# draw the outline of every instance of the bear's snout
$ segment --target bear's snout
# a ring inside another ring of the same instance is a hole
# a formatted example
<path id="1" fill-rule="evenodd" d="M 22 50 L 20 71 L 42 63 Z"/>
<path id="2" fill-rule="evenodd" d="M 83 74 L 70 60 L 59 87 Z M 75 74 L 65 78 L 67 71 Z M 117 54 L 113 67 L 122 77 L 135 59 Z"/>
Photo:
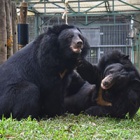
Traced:
<path id="1" fill-rule="evenodd" d="M 108 87 L 110 83 L 111 82 L 105 81 L 104 80 L 103 85 L 106 87 Z"/>
<path id="2" fill-rule="evenodd" d="M 72 47 L 73 52 L 77 53 L 81 53 L 81 52 L 83 48 L 83 41 L 79 38 L 80 39 L 76 38 L 75 39 L 74 43 L 71 44 L 71 49 Z"/>
<path id="3" fill-rule="evenodd" d="M 101 82 L 101 85 L 102 89 L 108 90 L 106 89 L 108 89 L 114 84 L 112 75 L 110 75 L 106 76 Z"/>
<path id="4" fill-rule="evenodd" d="M 78 40 L 80 41 L 77 41 L 77 46 L 80 47 L 83 45 L 83 41 L 82 40 Z"/>

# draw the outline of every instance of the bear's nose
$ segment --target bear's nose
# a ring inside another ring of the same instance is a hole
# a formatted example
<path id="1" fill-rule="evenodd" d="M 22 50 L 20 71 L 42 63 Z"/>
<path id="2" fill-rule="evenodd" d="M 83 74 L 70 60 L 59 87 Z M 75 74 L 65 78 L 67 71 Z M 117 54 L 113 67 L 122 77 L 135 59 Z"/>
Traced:
<path id="1" fill-rule="evenodd" d="M 77 44 L 79 46 L 83 45 L 83 42 L 82 41 L 78 41 Z"/>
<path id="2" fill-rule="evenodd" d="M 103 85 L 106 86 L 110 85 L 109 84 L 109 82 L 108 81 L 104 81 Z"/>

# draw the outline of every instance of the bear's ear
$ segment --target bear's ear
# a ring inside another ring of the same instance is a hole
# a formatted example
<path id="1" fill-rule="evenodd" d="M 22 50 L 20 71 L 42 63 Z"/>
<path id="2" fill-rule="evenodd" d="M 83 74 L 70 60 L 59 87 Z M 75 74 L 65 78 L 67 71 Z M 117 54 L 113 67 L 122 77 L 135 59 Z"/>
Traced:
<path id="1" fill-rule="evenodd" d="M 77 30 L 81 33 L 82 33 L 80 29 L 81 28 L 76 27 Z"/>
<path id="2" fill-rule="evenodd" d="M 48 34 L 52 34 L 52 33 L 58 36 L 63 30 L 73 28 L 75 27 L 72 25 L 63 24 L 61 25 L 54 25 L 53 27 L 49 27 L 48 30 Z"/>
<path id="3" fill-rule="evenodd" d="M 129 59 L 129 55 L 123 55 L 124 60 L 125 59 Z"/>

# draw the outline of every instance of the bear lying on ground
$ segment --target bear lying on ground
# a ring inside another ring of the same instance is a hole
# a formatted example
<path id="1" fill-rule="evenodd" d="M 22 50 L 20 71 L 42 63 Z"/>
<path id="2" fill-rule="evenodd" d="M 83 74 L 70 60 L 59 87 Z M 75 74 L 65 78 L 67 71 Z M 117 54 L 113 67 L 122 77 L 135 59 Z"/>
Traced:
<path id="1" fill-rule="evenodd" d="M 94 105 L 96 105 L 93 101 L 95 97 L 93 96 L 96 96 L 96 85 L 94 84 L 90 84 L 86 81 L 82 79 L 80 75 L 75 71 L 74 71 L 71 77 L 72 79 L 66 91 L 64 101 L 65 108 L 65 112 L 72 113 L 76 115 L 80 114 L 79 113 L 83 112 L 88 108 Z"/>
<path id="2" fill-rule="evenodd" d="M 79 66 L 77 69 L 77 71 L 84 80 L 89 82 L 89 84 L 95 84 L 96 86 L 96 90 L 95 90 L 91 93 L 89 98 L 89 91 L 84 94 L 82 94 L 79 98 L 77 94 L 81 95 L 78 91 L 77 93 L 70 98 L 68 104 L 66 101 L 65 103 L 72 107 L 71 108 L 70 112 L 71 111 L 73 106 L 72 105 L 72 99 L 70 102 L 70 99 L 74 98 L 76 105 L 75 105 L 77 108 L 80 107 L 82 112 L 82 108 L 85 113 L 93 116 L 109 116 L 119 118 L 125 118 L 126 114 L 129 114 L 130 117 L 133 117 L 136 113 L 139 108 L 140 104 L 140 77 L 139 73 L 129 59 L 130 58 L 126 55 L 117 50 L 103 56 L 99 62 L 97 66 L 96 65 L 92 65 L 88 62 L 85 60 L 81 61 Z M 111 103 L 111 104 L 112 105 L 108 106 L 99 105 L 98 100 L 97 101 L 99 95 L 98 95 L 100 87 L 102 88 L 102 95 L 104 100 Z M 90 101 L 90 105 L 88 105 L 88 102 L 84 102 L 83 96 L 84 98 L 88 97 L 88 101 Z M 69 108 L 67 107 L 68 112 L 69 112 Z M 78 89 L 80 91 L 82 87 Z M 82 102 L 83 106 L 81 107 Z M 74 110 L 75 114 L 76 110 Z M 88 106 L 84 105 L 87 104 Z M 76 98 L 73 97 L 75 96 Z M 81 99 L 80 101 L 78 100 Z"/>
<path id="3" fill-rule="evenodd" d="M 0 66 L 0 118 L 3 114 L 6 118 L 12 115 L 13 118 L 21 119 L 30 116 L 33 118 L 41 118 L 45 116 L 51 117 L 62 114 L 63 110 L 64 94 L 67 87 L 71 78 L 71 75 L 76 66 L 78 57 L 84 57 L 87 53 L 89 46 L 86 40 L 83 36 L 79 29 L 73 26 L 67 25 L 59 25 L 49 28 L 47 32 L 40 35 L 33 41 L 20 50 Z"/>

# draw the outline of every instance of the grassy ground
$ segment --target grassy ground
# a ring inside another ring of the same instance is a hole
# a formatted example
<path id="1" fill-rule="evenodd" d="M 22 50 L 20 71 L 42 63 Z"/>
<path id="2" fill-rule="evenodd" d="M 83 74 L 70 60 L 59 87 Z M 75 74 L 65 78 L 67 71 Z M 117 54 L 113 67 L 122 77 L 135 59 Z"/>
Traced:
<path id="1" fill-rule="evenodd" d="M 71 115 L 70 115 L 63 117 L 57 117 L 53 119 L 43 120 L 39 122 L 35 120 L 28 119 L 19 121 L 13 120 L 11 118 L 7 119 L 2 119 L 0 122 L 0 140 L 8 140 L 6 139 L 15 140 L 125 140 L 140 140 L 140 109 L 136 116 L 132 119 L 116 119 L 105 117 L 103 118 L 93 117 L 82 115 L 77 116 Z"/>

